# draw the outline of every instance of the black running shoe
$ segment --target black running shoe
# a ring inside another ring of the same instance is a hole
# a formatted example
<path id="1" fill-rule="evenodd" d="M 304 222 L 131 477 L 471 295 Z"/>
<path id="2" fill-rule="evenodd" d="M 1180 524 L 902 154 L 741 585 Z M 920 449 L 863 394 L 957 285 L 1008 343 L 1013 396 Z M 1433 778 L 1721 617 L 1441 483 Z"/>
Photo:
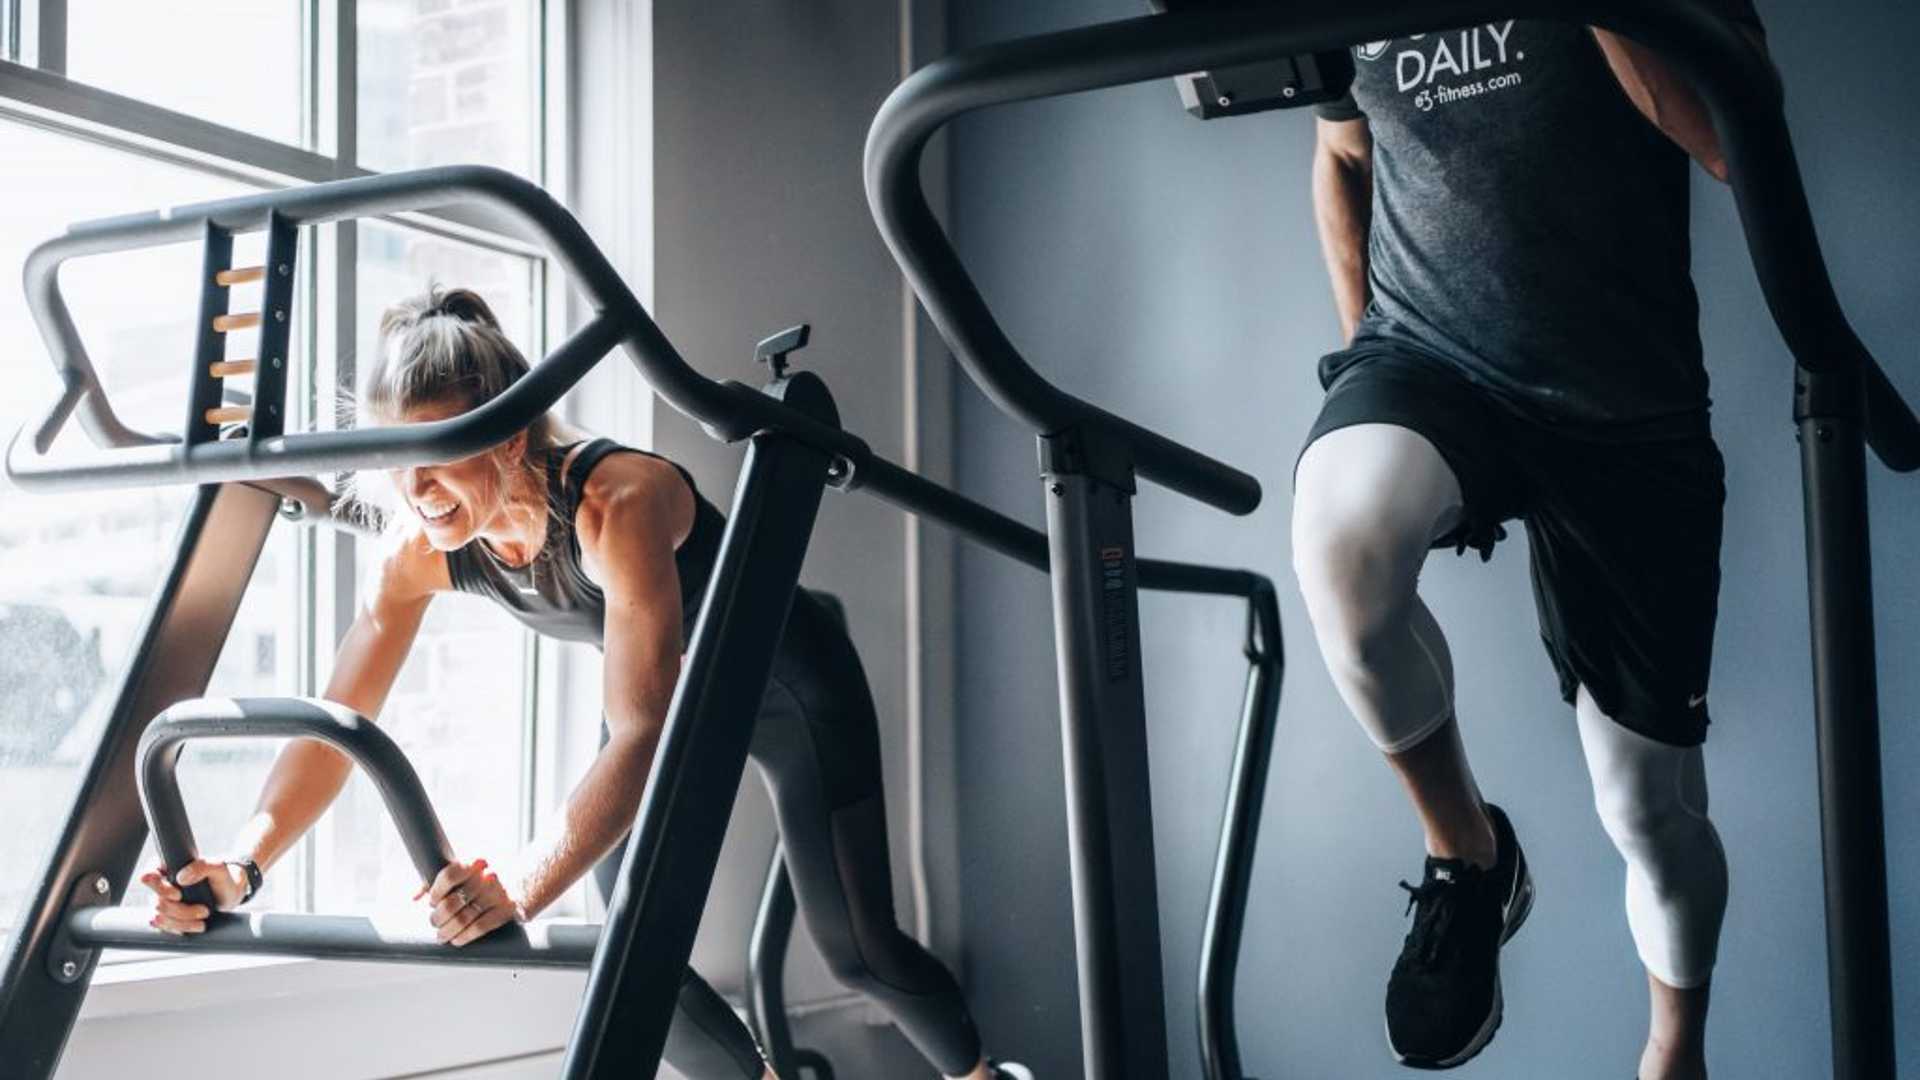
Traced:
<path id="1" fill-rule="evenodd" d="M 1485 806 L 1496 835 L 1497 865 L 1485 870 L 1460 860 L 1427 858 L 1422 884 L 1417 888 L 1402 881 L 1414 920 L 1389 980 L 1386 1002 L 1386 1023 L 1389 1045 L 1398 1062 L 1415 1068 L 1448 1069 L 1470 1060 L 1490 1042 L 1502 1019 L 1503 1006 L 1498 967 L 1499 948 L 1516 933 L 1532 908 L 1533 888 L 1522 852 L 1508 818 L 1497 806 Z"/>

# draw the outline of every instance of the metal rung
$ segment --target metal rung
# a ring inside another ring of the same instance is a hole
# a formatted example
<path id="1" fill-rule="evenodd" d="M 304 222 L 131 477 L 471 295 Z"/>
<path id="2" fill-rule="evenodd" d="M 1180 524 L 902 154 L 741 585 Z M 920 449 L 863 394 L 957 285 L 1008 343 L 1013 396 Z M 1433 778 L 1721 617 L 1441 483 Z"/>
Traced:
<path id="1" fill-rule="evenodd" d="M 254 266 L 253 267 L 235 268 L 217 272 L 214 279 L 216 284 L 222 286 L 229 286 L 260 281 L 265 277 L 265 266 Z"/>
<path id="2" fill-rule="evenodd" d="M 250 313 L 234 314 L 217 316 L 211 321 L 214 332 L 224 333 L 256 327 L 261 324 L 261 315 L 258 311 Z"/>
<path id="3" fill-rule="evenodd" d="M 241 360 L 217 362 L 209 365 L 209 373 L 212 378 L 221 379 L 251 374 L 256 370 L 257 362 L 251 358 Z"/>
<path id="4" fill-rule="evenodd" d="M 251 419 L 252 409 L 248 406 L 231 406 L 214 408 L 206 410 L 204 415 L 206 423 L 214 425 L 245 422 Z"/>

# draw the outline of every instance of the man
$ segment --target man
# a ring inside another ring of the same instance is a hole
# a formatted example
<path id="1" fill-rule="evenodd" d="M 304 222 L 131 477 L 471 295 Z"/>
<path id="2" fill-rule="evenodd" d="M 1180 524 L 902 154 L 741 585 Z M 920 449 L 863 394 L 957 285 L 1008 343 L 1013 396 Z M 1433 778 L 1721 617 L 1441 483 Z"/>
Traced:
<path id="1" fill-rule="evenodd" d="M 1320 109 L 1313 198 L 1347 347 L 1320 363 L 1327 398 L 1296 469 L 1294 564 L 1324 658 L 1345 701 L 1402 781 L 1423 827 L 1428 855 L 1421 885 L 1406 887 L 1414 920 L 1385 995 L 1389 1046 L 1402 1063 L 1434 1069 L 1460 1065 L 1487 1045 L 1502 1018 L 1497 952 L 1526 917 L 1533 888 L 1512 822 L 1479 795 L 1454 715 L 1452 661 L 1438 625 L 1416 595 L 1417 576 L 1429 547 L 1477 548 L 1487 558 L 1510 517 L 1526 522 L 1542 636 L 1577 722 L 1603 824 L 1627 863 L 1627 917 L 1651 990 L 1651 1020 L 1639 1080 L 1702 1078 L 1709 983 L 1726 897 L 1726 862 L 1707 811 L 1703 757 L 1724 486 L 1723 462 L 1711 436 L 1689 252 L 1689 157 L 1724 182 L 1727 168 L 1702 99 L 1656 53 L 1607 31 L 1559 23 L 1508 21 L 1358 47 L 1352 94 Z M 1757 45 L 1761 26 L 1746 0 L 1728 0 Z"/>

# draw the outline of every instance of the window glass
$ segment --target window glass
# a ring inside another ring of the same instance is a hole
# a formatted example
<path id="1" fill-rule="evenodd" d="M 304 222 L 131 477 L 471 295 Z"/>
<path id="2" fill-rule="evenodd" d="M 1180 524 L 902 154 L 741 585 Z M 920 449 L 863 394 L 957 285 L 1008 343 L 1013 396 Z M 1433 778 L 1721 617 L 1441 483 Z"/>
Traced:
<path id="1" fill-rule="evenodd" d="M 296 566 L 298 535 L 296 527 L 277 522 L 259 559 L 208 685 L 208 697 L 288 696 L 298 692 L 296 650 L 299 639 Z M 219 858 L 234 854 L 230 842 L 254 811 L 265 777 L 284 740 L 238 739 L 190 743 L 182 753 L 176 775 L 202 857 Z M 298 908 L 297 853 L 282 861 L 265 883 L 254 904 L 261 908 Z M 128 889 L 122 905 L 148 908 L 153 896 L 143 887 Z M 141 872 L 160 864 L 156 846 L 150 836 L 136 865 Z M 102 962 L 122 961 L 142 954 L 107 949 Z"/>
<path id="2" fill-rule="evenodd" d="M 11 925 L 37 881 L 46 846 L 64 820 L 75 783 L 96 738 L 153 588 L 170 560 L 188 488 L 155 488 L 55 496 L 26 494 L 0 480 L 0 823 L 0 865 L 14 870 L 0 876 L 0 934 Z M 0 160 L 8 161 L 8 197 L 0 200 L 0 267 L 20 268 L 32 248 L 71 221 L 237 193 L 237 185 L 18 125 L 0 121 Z M 129 355 L 111 347 L 91 350 L 116 394 L 131 400 L 161 395 L 160 383 L 180 381 L 182 355 L 154 328 L 170 317 L 146 299 L 177 273 L 190 283 L 197 274 L 199 252 L 179 247 L 147 261 L 90 260 L 86 273 L 63 274 L 63 288 L 89 344 L 125 339 L 132 355 L 151 359 L 150 365 L 115 363 Z M 52 402 L 59 386 L 16 283 L 0 289 L 0 348 L 9 359 L 8 392 L 0 395 L 0 433 L 7 437 Z M 192 324 L 192 307 L 177 316 L 181 326 Z M 177 409 L 166 426 L 178 428 Z"/>
<path id="3" fill-rule="evenodd" d="M 60 271 L 61 285 L 88 356 L 100 374 L 116 414 L 131 427 L 144 432 L 179 434 L 185 421 L 190 369 L 196 351 L 203 251 L 197 242 L 80 258 L 65 264 Z M 258 266 L 264 259 L 265 233 L 253 232 L 234 237 L 232 266 Z M 261 330 L 245 329 L 224 335 L 224 354 L 229 359 L 256 358 Z M 259 312 L 263 285 L 254 282 L 229 288 L 229 313 Z M 238 376 L 224 383 L 231 404 L 250 402 L 252 377 Z M 62 449 L 90 446 L 76 424 L 67 431 Z M 293 357 L 302 355 L 298 341 L 294 343 Z"/>
<path id="4" fill-rule="evenodd" d="M 468 595 L 437 596 L 378 722 L 405 752 L 426 788 L 458 858 L 485 857 L 499 868 L 521 847 L 524 663 L 524 631 L 490 602 Z M 358 772 L 332 809 L 320 836 L 315 881 L 319 911 L 406 910 L 420 882 L 376 791 Z"/>
<path id="5" fill-rule="evenodd" d="M 499 866 L 520 847 L 526 794 L 521 780 L 526 734 L 525 631 L 492 603 L 468 595 L 437 596 L 379 720 L 407 754 L 425 784 L 458 857 L 486 857 Z M 394 302 L 422 292 L 429 281 L 474 289 L 488 301 L 510 339 L 535 357 L 533 263 L 529 260 L 395 226 L 369 222 L 362 224 L 359 245 L 359 350 L 364 356 L 376 349 L 379 315 Z M 320 911 L 405 907 L 419 882 L 373 788 L 357 776 L 337 803 L 322 834 L 315 880 Z M 374 544 L 360 544 L 362 558 L 373 558 Z"/>
<path id="6" fill-rule="evenodd" d="M 536 260 L 445 238 L 413 229 L 370 220 L 360 223 L 358 254 L 358 350 L 366 356 L 378 347 L 377 330 L 381 314 L 393 303 L 422 294 L 430 284 L 446 288 L 468 288 L 482 295 L 499 320 L 507 337 L 520 346 L 531 363 L 541 359 L 533 333 L 536 322 Z"/>
<path id="7" fill-rule="evenodd" d="M 362 0 L 358 4 L 358 164 L 369 169 L 390 170 L 455 163 L 491 164 L 537 178 L 537 61 L 539 37 L 538 4 L 523 0 Z"/>
<path id="8" fill-rule="evenodd" d="M 0 481 L 0 823 L 0 864 L 19 871 L 0 878 L 0 947 L 33 889 L 82 769 L 98 741 L 152 592 L 172 560 L 191 488 L 167 487 L 65 496 L 27 495 Z M 541 5 L 530 0 L 358 0 L 358 165 L 379 170 L 458 162 L 492 163 L 538 178 Z M 434 603 L 381 721 L 416 764 L 458 854 L 503 860 L 523 843 L 532 785 L 554 803 L 569 784 L 527 776 L 538 744 L 528 705 L 529 637 L 485 601 L 449 596 Z M 326 0 L 211 0 L 181 6 L 114 0 L 67 0 L 67 73 L 75 81 L 269 139 L 311 147 L 308 20 Z M 61 271 L 62 291 L 119 418 L 137 430 L 174 434 L 182 424 L 199 300 L 200 245 L 191 243 L 71 261 Z M 0 160 L 8 162 L 7 197 L 0 200 L 0 275 L 16 274 L 32 247 L 70 222 L 245 193 L 242 183 L 0 119 Z M 372 348 L 379 313 L 434 282 L 478 290 L 531 359 L 539 359 L 541 262 L 383 221 L 361 221 L 353 270 L 358 332 L 339 358 Z M 208 688 L 216 696 L 298 694 L 314 604 L 346 603 L 353 586 L 331 582 L 332 559 L 303 560 L 311 545 L 302 530 L 280 523 L 268 540 Z M 405 904 L 417 882 L 372 786 L 357 776 L 310 842 L 274 869 L 262 905 L 278 909 L 343 911 Z M 178 773 L 202 852 L 221 855 L 253 806 L 278 743 L 225 741 L 196 744 L 184 753 Z M 0 394 L 0 443 L 47 407 L 59 388 L 14 277 L 0 276 L 0 355 L 15 357 L 7 394 Z M 311 395 L 307 312 L 296 314 L 290 394 Z M 265 239 L 257 233 L 236 238 L 235 266 L 259 263 Z M 228 359 L 255 357 L 254 331 L 229 335 Z M 235 287 L 231 312 L 258 310 L 259 285 Z M 54 452 L 92 449 L 76 423 Z M 231 405 L 252 389 L 244 378 L 229 388 Z M 127 903 L 149 905 L 145 889 L 131 889 Z M 17 14 L 17 5 L 0 0 L 0 17 Z M 158 861 L 149 842 L 140 866 Z M 362 570 L 372 545 L 358 544 Z"/>
<path id="9" fill-rule="evenodd" d="M 75 80 L 230 127 L 294 145 L 302 140 L 302 0 L 196 0 L 192 3 L 160 3 L 147 0 L 66 0 L 68 25 L 68 75 Z"/>

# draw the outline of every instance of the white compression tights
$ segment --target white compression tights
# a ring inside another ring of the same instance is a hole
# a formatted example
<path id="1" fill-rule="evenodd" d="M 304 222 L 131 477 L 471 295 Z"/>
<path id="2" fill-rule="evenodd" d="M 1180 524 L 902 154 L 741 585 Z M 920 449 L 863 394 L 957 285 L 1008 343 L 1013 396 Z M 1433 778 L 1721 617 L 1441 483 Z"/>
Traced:
<path id="1" fill-rule="evenodd" d="M 1415 590 L 1430 543 L 1461 524 L 1463 509 L 1460 485 L 1443 457 L 1424 437 L 1403 427 L 1368 423 L 1335 430 L 1316 440 L 1300 458 L 1292 526 L 1294 565 L 1323 657 L 1342 697 L 1372 741 L 1385 753 L 1403 753 L 1443 726 L 1453 714 L 1453 673 L 1450 653 L 1437 623 Z M 1713 967 L 1727 891 L 1726 864 L 1717 833 L 1708 818 L 1704 760 L 1700 748 L 1677 748 L 1639 735 L 1605 717 L 1582 687 L 1577 703 L 1579 730 L 1603 826 L 1627 864 L 1627 912 L 1639 956 L 1651 974 L 1668 985 L 1684 989 L 1705 983 Z"/>

